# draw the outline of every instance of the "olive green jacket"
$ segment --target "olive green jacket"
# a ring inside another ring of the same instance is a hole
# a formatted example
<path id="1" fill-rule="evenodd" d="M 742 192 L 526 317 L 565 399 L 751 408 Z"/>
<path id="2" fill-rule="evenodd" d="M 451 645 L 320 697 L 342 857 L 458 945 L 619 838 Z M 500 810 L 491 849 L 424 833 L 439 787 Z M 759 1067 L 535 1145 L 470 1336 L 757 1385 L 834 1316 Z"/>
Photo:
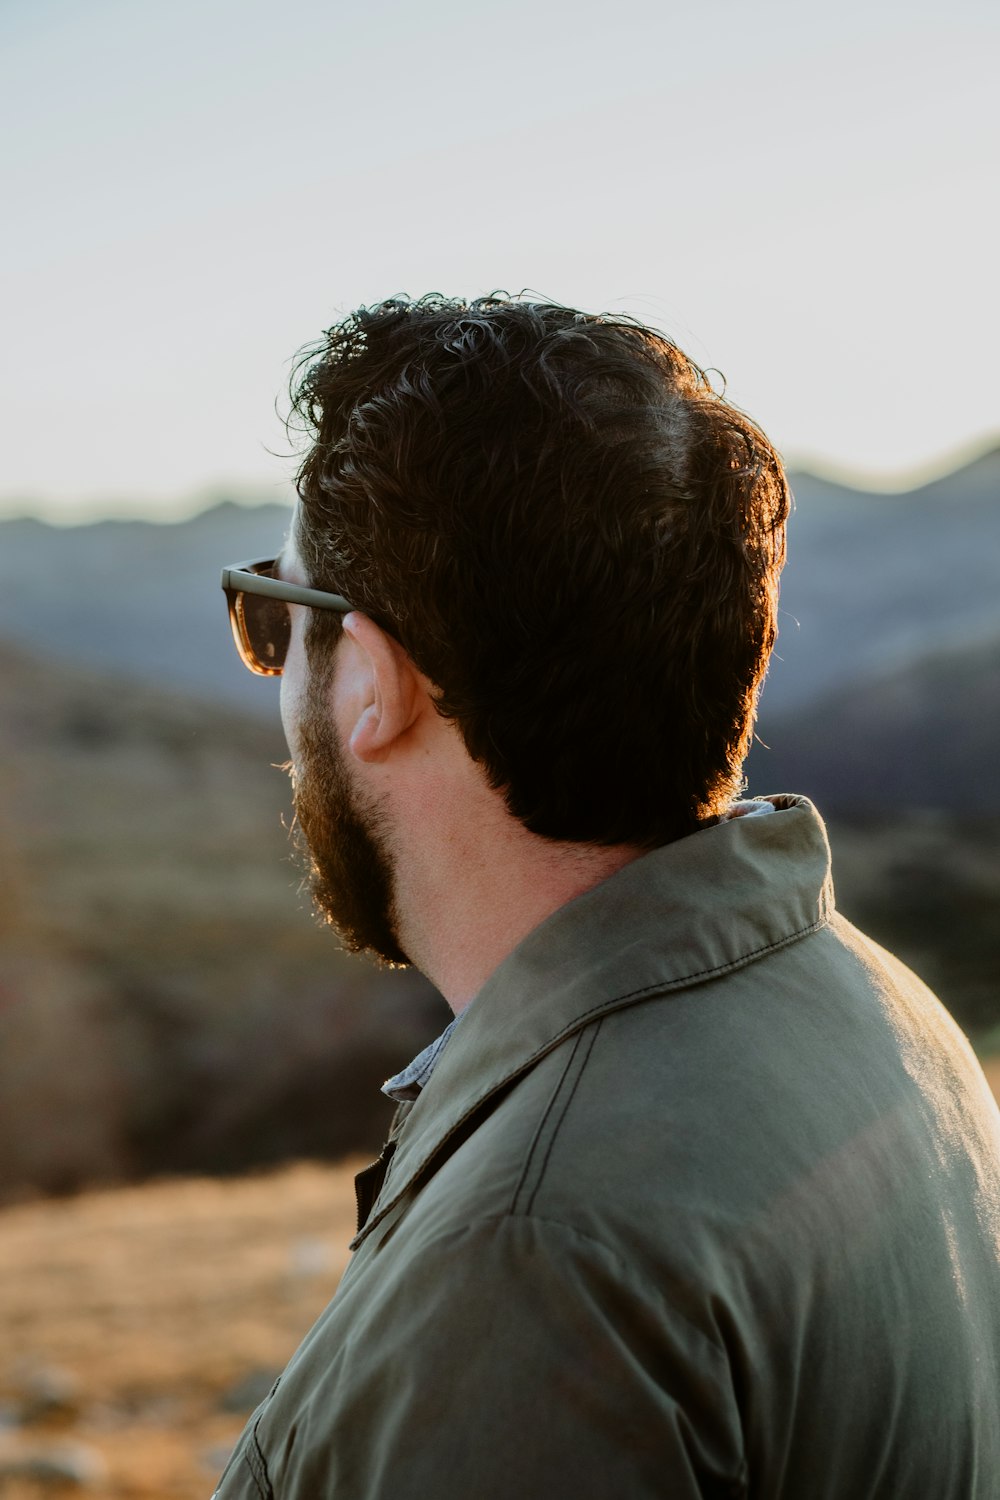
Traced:
<path id="1" fill-rule="evenodd" d="M 631 1500 L 753 1496 L 757 1500 L 996 1500 L 1000 1480 L 1000 1117 L 968 1045 L 936 1000 L 910 972 L 834 913 L 825 830 L 807 801 L 776 797 L 777 814 L 738 818 L 651 853 L 548 918 L 495 972 L 453 1034 L 424 1093 L 401 1109 L 384 1161 L 361 1182 L 362 1201 L 378 1188 L 339 1290 L 248 1427 L 218 1488 L 219 1500 Z"/>

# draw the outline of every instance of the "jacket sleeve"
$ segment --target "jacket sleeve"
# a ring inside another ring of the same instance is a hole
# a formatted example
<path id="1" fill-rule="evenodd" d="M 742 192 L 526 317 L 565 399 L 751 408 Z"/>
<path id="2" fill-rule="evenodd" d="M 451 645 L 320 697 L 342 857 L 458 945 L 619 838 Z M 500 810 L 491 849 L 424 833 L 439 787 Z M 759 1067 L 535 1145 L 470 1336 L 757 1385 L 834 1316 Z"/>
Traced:
<path id="1" fill-rule="evenodd" d="M 739 1416 L 724 1348 L 711 1331 L 696 1327 L 606 1248 L 562 1224 L 506 1215 L 429 1242 L 408 1260 L 406 1278 L 378 1278 L 378 1266 L 343 1289 L 290 1372 L 253 1423 L 253 1451 L 230 1467 L 219 1497 L 294 1500 L 519 1500 L 627 1496 L 631 1500 L 719 1500 L 746 1494 Z M 335 1315 L 340 1299 L 357 1304 Z"/>

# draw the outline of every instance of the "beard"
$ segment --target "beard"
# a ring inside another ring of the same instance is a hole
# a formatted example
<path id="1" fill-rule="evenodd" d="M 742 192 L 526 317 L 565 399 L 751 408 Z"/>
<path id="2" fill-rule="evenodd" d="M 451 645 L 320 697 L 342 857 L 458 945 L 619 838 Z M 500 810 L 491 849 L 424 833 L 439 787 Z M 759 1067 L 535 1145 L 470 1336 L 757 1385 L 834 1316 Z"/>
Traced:
<path id="1" fill-rule="evenodd" d="M 394 897 L 394 877 L 383 824 L 377 809 L 364 803 L 351 780 L 342 747 L 327 717 L 317 707 L 318 692 L 310 691 L 298 732 L 298 766 L 292 769 L 296 818 L 292 838 L 305 869 L 312 899 L 323 920 L 334 928 L 346 952 L 368 953 L 392 965 L 406 965 L 410 961 L 399 945 Z"/>

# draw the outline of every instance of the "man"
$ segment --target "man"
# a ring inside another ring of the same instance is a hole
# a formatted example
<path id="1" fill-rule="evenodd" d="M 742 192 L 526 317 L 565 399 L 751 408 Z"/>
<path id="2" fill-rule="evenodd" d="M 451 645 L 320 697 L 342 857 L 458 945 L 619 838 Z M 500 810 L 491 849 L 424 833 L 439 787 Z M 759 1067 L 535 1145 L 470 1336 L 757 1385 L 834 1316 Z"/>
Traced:
<path id="1" fill-rule="evenodd" d="M 466 303 L 433 297 L 363 309 L 332 329 L 302 371 L 295 404 L 310 432 L 290 541 L 278 562 L 226 570 L 237 642 L 250 667 L 282 674 L 282 713 L 316 899 L 351 949 L 419 966 L 457 1014 L 444 1037 L 386 1087 L 401 1104 L 381 1160 L 359 1178 L 359 1229 L 341 1288 L 249 1425 L 218 1488 L 221 1500 L 405 1497 L 799 1497 L 803 1500 L 983 1500 L 1000 1492 L 1000 1119 L 967 1043 L 922 983 L 835 913 L 824 827 L 804 798 L 737 802 L 756 699 L 772 645 L 788 495 L 780 460 L 764 436 L 667 339 L 635 323 L 498 297 Z"/>

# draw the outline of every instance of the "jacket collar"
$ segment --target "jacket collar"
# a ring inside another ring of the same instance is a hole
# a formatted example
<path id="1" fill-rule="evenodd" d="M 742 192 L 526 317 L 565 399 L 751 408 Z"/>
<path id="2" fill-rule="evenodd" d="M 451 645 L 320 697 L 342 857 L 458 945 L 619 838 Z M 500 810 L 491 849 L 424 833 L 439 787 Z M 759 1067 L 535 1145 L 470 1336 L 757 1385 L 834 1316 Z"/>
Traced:
<path id="1" fill-rule="evenodd" d="M 696 986 L 808 934 L 829 919 L 833 906 L 829 848 L 823 823 L 807 798 L 783 796 L 770 798 L 778 816 L 734 818 L 653 851 L 555 912 L 520 943 L 486 982 L 451 1037 L 426 1088 L 410 1109 L 380 1201 L 351 1247 L 356 1247 L 422 1174 L 445 1143 L 491 1097 L 573 1033 L 604 1014 L 653 996 Z"/>

